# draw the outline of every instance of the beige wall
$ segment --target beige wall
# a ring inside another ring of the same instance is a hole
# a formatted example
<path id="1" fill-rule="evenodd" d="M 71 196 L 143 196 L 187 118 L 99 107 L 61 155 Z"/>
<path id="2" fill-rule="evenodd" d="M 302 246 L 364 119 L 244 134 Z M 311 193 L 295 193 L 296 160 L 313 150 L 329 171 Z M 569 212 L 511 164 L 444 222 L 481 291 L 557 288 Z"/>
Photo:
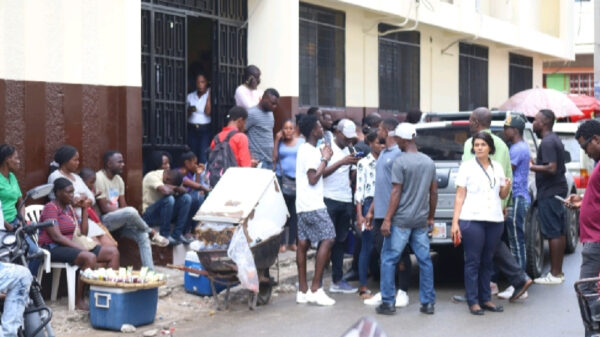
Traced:
<path id="1" fill-rule="evenodd" d="M 141 35 L 141 9 L 139 0 L 55 0 L 51 1 L 39 0 L 7 0 L 0 2 L 0 78 L 4 79 L 104 85 L 112 85 L 141 86 L 141 59 L 140 55 Z"/>
<path id="2" fill-rule="evenodd" d="M 248 0 L 248 63 L 258 66 L 262 72 L 260 88 L 265 89 L 269 87 L 275 87 L 282 96 L 298 96 L 299 86 L 299 1 L 283 0 Z"/>
<path id="3" fill-rule="evenodd" d="M 584 1 L 574 4 L 573 16 L 575 44 L 575 54 L 593 54 L 594 50 L 594 1 L 582 2 Z"/>

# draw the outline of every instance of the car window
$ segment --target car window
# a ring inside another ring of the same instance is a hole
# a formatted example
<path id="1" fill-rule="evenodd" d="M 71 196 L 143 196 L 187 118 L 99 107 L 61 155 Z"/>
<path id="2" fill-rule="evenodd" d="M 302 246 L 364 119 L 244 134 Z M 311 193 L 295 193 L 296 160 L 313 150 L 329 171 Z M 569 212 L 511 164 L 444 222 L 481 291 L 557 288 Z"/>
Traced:
<path id="1" fill-rule="evenodd" d="M 580 145 L 576 139 L 575 139 L 573 134 L 566 133 L 557 133 L 558 136 L 561 140 L 565 148 L 565 150 L 569 152 L 571 157 L 571 162 L 579 162 L 580 160 L 580 149 L 581 149 Z"/>
<path id="2" fill-rule="evenodd" d="M 419 151 L 427 155 L 433 160 L 461 161 L 462 159 L 464 143 L 470 136 L 468 126 L 462 127 L 454 127 L 448 126 L 443 128 L 426 128 L 417 130 L 417 134 L 416 143 Z"/>
<path id="3" fill-rule="evenodd" d="M 527 129 L 525 129 L 523 135 L 525 140 L 529 146 L 531 157 L 532 158 L 536 158 L 537 156 L 537 146 L 534 135 L 533 134 L 531 130 Z"/>

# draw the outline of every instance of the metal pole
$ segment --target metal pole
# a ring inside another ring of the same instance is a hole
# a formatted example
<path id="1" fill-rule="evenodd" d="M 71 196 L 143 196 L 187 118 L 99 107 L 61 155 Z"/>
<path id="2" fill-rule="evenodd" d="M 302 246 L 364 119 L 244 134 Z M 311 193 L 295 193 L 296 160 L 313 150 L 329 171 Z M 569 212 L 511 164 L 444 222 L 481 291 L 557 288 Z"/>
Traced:
<path id="1" fill-rule="evenodd" d="M 594 95 L 596 99 L 600 99 L 600 0 L 595 0 L 594 3 Z"/>

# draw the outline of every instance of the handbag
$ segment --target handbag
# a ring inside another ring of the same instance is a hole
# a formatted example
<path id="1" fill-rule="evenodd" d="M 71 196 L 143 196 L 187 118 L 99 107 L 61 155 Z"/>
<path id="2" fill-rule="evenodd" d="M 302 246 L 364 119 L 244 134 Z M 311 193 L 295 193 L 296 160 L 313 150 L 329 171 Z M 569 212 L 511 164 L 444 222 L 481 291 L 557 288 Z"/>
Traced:
<path id="1" fill-rule="evenodd" d="M 283 194 L 287 196 L 291 196 L 295 197 L 296 193 L 296 182 L 295 178 L 290 177 L 284 174 L 282 174 L 281 181 L 281 189 Z"/>
<path id="2" fill-rule="evenodd" d="M 97 246 L 96 242 L 90 238 L 82 234 L 80 229 L 79 222 L 78 222 L 76 217 L 72 216 L 72 218 L 76 225 L 75 231 L 73 233 L 72 241 L 77 243 L 82 246 L 83 246 L 86 251 L 89 251 L 93 249 Z M 72 215 L 73 213 L 74 215 L 74 211 L 71 206 Z"/>

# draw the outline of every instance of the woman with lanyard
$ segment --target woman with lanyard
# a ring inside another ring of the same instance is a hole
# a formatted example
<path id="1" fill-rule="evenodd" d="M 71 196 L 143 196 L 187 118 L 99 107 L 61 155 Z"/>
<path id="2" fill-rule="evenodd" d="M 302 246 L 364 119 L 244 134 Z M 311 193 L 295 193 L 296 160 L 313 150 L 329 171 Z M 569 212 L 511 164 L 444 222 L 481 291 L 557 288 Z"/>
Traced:
<path id="1" fill-rule="evenodd" d="M 462 163 L 456 178 L 456 185 L 457 189 L 451 231 L 455 246 L 463 242 L 465 259 L 464 268 L 464 276 L 467 300 L 470 312 L 475 315 L 483 315 L 485 310 L 496 312 L 502 312 L 503 308 L 494 304 L 491 300 L 490 282 L 493 269 L 492 259 L 493 253 L 502 235 L 504 218 L 500 199 L 506 198 L 509 194 L 511 182 L 504 174 L 502 167 L 499 163 L 491 160 L 489 156 L 495 152 L 494 142 L 490 134 L 483 132 L 479 132 L 472 139 L 472 151 L 476 157 Z"/>
<path id="2" fill-rule="evenodd" d="M 284 252 L 287 250 L 296 251 L 297 223 L 297 219 L 295 207 L 295 202 L 296 198 L 295 194 L 296 160 L 299 147 L 304 143 L 304 139 L 297 136 L 294 123 L 290 118 L 284 121 L 281 132 L 281 138 L 277 137 L 275 145 L 276 170 L 276 174 L 280 182 L 284 197 L 290 216 L 285 224 L 288 230 L 283 232 L 281 241 L 280 252 Z"/>
<path id="3" fill-rule="evenodd" d="M 75 196 L 74 197 L 74 206 L 79 220 L 81 221 L 82 208 L 86 206 L 86 201 L 89 200 L 92 206 L 96 203 L 95 196 L 86 185 L 85 183 L 77 173 L 79 169 L 80 158 L 78 150 L 74 147 L 69 145 L 63 145 L 55 152 L 54 161 L 50 166 L 50 174 L 48 178 L 48 183 L 51 184 L 57 179 L 62 177 L 67 179 L 73 184 Z M 87 236 L 93 239 L 98 243 L 104 246 L 116 246 L 112 239 L 105 235 L 105 231 L 93 221 L 89 219 L 89 228 Z M 56 198 L 53 192 L 49 196 L 52 201 Z"/>

